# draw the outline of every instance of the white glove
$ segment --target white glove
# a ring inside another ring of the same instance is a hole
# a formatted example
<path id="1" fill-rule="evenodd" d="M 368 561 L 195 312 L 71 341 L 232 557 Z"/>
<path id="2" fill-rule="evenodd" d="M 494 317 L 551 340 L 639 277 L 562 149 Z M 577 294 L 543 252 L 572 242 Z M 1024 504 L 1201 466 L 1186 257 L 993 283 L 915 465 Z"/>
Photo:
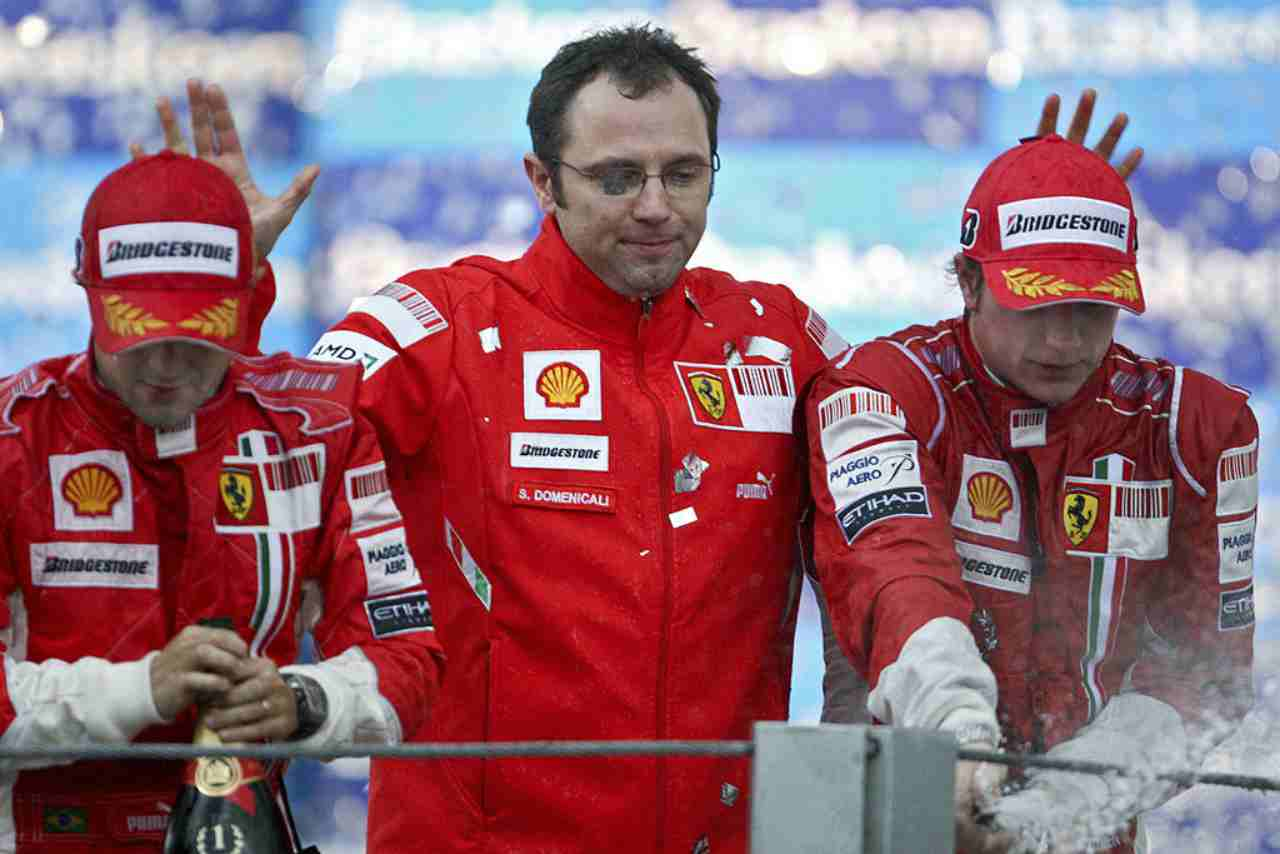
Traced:
<path id="1" fill-rule="evenodd" d="M 1154 774 L 1186 767 L 1186 736 L 1179 714 L 1165 703 L 1140 693 L 1125 693 L 1113 698 L 1096 718 L 1073 737 L 1048 751 L 1047 757 L 1117 764 L 1144 773 L 1140 776 L 1103 775 L 1033 768 L 1027 773 L 1029 784 L 1025 789 L 997 800 L 990 809 L 997 825 L 1018 837 L 1022 851 L 1106 849 L 1139 812 L 1156 807 L 1175 792 L 1176 784 L 1154 778 Z"/>

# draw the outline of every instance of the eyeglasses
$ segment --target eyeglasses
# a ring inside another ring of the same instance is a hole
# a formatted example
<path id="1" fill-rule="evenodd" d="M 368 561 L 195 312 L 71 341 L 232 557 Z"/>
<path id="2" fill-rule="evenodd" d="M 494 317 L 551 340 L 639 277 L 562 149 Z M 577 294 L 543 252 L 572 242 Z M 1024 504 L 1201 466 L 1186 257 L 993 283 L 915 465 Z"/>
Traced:
<path id="1" fill-rule="evenodd" d="M 719 157 L 717 153 L 713 158 L 713 164 L 699 162 L 683 163 L 666 169 L 659 173 L 646 173 L 641 169 L 630 166 L 609 166 L 597 171 L 584 170 L 557 158 L 550 158 L 548 162 L 566 167 L 595 184 L 599 191 L 605 196 L 634 198 L 640 194 L 650 178 L 658 178 L 670 199 L 687 199 L 705 195 L 710 183 L 711 175 L 719 169 Z"/>

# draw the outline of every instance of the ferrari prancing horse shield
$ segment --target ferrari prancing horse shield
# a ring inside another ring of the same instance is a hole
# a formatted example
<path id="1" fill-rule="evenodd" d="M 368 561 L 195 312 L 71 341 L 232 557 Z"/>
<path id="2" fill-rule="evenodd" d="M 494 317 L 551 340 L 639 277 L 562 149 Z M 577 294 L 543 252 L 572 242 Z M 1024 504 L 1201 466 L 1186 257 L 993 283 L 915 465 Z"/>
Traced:
<path id="1" fill-rule="evenodd" d="M 219 491 L 225 506 L 236 520 L 242 521 L 248 516 L 254 501 L 254 492 L 252 479 L 248 473 L 242 470 L 231 468 L 226 468 L 219 474 Z"/>
<path id="2" fill-rule="evenodd" d="M 726 404 L 724 383 L 720 378 L 710 372 L 698 371 L 689 374 L 690 383 L 697 399 L 706 413 L 716 420 L 720 420 L 724 415 Z"/>
<path id="3" fill-rule="evenodd" d="M 1073 545 L 1079 546 L 1089 537 L 1097 520 L 1099 501 L 1097 496 L 1085 491 L 1071 491 L 1066 494 L 1063 509 L 1063 518 L 1068 537 Z"/>

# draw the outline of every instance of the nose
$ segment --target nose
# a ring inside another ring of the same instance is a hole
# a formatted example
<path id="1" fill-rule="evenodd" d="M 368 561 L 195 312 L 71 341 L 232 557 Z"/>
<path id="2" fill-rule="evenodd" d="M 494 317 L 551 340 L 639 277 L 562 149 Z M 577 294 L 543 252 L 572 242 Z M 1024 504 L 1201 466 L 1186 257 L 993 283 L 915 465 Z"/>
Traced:
<path id="1" fill-rule="evenodd" d="M 660 222 L 670 217 L 672 213 L 669 197 L 661 179 L 657 176 L 649 176 L 642 187 L 633 207 L 633 216 L 641 221 Z"/>
<path id="2" fill-rule="evenodd" d="M 144 352 L 148 370 L 152 376 L 159 378 L 170 378 L 181 374 L 186 364 L 185 350 L 180 342 L 166 341 L 160 341 L 146 347 Z"/>
<path id="3" fill-rule="evenodd" d="M 1041 308 L 1042 334 L 1047 345 L 1056 351 L 1071 352 L 1078 350 L 1084 342 L 1082 331 L 1083 315 L 1075 304 L 1062 304 Z"/>

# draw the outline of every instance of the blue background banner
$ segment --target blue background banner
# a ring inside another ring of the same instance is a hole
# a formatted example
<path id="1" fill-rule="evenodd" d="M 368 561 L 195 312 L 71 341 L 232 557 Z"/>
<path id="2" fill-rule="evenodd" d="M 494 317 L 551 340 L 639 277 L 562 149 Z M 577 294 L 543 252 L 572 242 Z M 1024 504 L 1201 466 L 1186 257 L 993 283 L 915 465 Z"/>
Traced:
<path id="1" fill-rule="evenodd" d="M 260 186 L 274 194 L 309 161 L 323 167 L 313 197 L 273 254 L 281 297 L 265 329 L 264 348 L 301 352 L 358 297 L 416 267 L 442 265 L 469 253 L 518 256 L 537 229 L 539 216 L 519 159 L 529 146 L 524 117 L 529 90 L 556 46 L 598 26 L 652 20 L 699 47 L 722 81 L 721 170 L 705 238 L 692 263 L 728 269 L 741 277 L 786 282 L 851 341 L 960 312 L 959 298 L 943 271 L 957 244 L 962 202 L 986 162 L 1033 130 L 1046 93 L 1064 94 L 1063 127 L 1083 86 L 1100 92 L 1094 137 L 1119 109 L 1133 118 L 1120 151 L 1141 144 L 1147 156 L 1131 183 L 1139 207 L 1140 265 L 1150 311 L 1140 320 L 1123 319 L 1117 337 L 1144 354 L 1166 356 L 1249 388 L 1262 429 L 1263 488 L 1256 579 L 1259 710 L 1216 760 L 1217 768 L 1276 774 L 1274 726 L 1280 590 L 1275 537 L 1280 343 L 1280 11 L 1263 0 L 913 2 L 834 0 L 319 0 L 0 1 L 0 375 L 47 355 L 81 349 L 89 337 L 84 298 L 69 276 L 80 213 L 95 182 L 125 158 L 128 141 L 159 146 L 154 98 L 182 98 L 188 75 L 219 82 L 228 90 Z M 1158 851 L 1271 851 L 1280 832 L 1280 812 L 1273 802 L 1237 791 L 1194 789 L 1160 810 L 1149 822 Z M 353 760 L 295 767 L 292 786 L 303 834 L 330 854 L 362 850 L 368 763 Z M 820 709 L 821 660 L 814 612 L 806 599 L 797 647 L 793 718 L 814 721 Z"/>

